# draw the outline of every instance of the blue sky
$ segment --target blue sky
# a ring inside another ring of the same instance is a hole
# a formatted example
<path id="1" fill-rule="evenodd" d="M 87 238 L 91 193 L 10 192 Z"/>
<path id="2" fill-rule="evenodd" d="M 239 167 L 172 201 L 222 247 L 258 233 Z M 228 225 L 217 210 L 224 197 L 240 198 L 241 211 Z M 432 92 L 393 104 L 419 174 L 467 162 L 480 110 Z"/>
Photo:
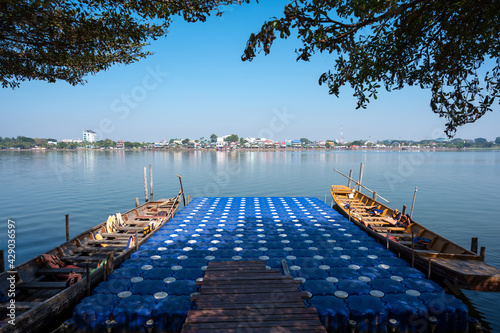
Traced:
<path id="1" fill-rule="evenodd" d="M 235 133 L 240 136 L 263 137 L 279 140 L 305 137 L 311 139 L 339 139 L 342 125 L 345 140 L 420 139 L 444 137 L 445 120 L 432 113 L 429 106 L 430 91 L 410 88 L 391 93 L 381 92 L 377 100 L 372 100 L 366 110 L 355 110 L 355 101 L 349 88 L 343 89 L 340 99 L 329 95 L 327 87 L 318 85 L 318 77 L 333 66 L 334 55 L 315 55 L 310 62 L 296 62 L 295 48 L 299 45 L 296 39 L 276 40 L 269 56 L 260 55 L 251 62 L 242 62 L 241 58 L 248 36 L 259 29 L 263 22 L 273 16 L 280 16 L 287 1 L 261 0 L 259 4 L 227 7 L 222 17 L 210 17 L 206 23 L 187 24 L 179 18 L 171 25 L 167 37 L 150 43 L 148 48 L 154 55 L 128 66 L 115 66 L 110 70 L 88 77 L 88 84 L 81 86 L 72 86 L 66 83 L 25 82 L 17 89 L 0 89 L 0 136 L 23 136 L 63 139 L 82 138 L 82 129 L 93 129 L 103 139 L 138 141 L 156 141 L 173 138 L 207 139 L 213 132 L 219 136 Z M 484 137 L 492 141 L 499 135 L 500 113 L 498 103 L 492 111 L 474 124 L 467 125 L 458 130 L 456 137 L 467 138 Z"/>

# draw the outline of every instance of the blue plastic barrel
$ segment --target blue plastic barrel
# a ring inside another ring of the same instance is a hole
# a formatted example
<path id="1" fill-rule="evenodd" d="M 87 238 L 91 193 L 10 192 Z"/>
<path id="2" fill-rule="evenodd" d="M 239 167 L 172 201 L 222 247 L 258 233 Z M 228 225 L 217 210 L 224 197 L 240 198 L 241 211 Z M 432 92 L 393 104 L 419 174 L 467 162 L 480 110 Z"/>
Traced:
<path id="1" fill-rule="evenodd" d="M 355 296 L 349 296 L 345 301 L 350 309 L 351 319 L 357 321 L 357 328 L 356 332 L 363 333 L 372 333 L 385 332 L 385 324 L 388 319 L 389 312 L 384 304 L 381 300 L 370 295 L 365 295 L 359 296 L 353 295 Z"/>
<path id="2" fill-rule="evenodd" d="M 332 296 L 315 296 L 308 301 L 311 305 L 317 309 L 321 322 L 325 327 L 328 333 L 341 332 L 346 332 L 347 323 L 349 319 L 350 312 L 346 305 L 345 301 L 336 297 Z"/>
<path id="3" fill-rule="evenodd" d="M 153 296 L 132 295 L 132 296 L 120 300 L 113 310 L 113 315 L 116 323 L 113 332 L 141 333 L 145 333 L 145 330 L 144 326 L 147 321 L 152 318 L 152 312 L 156 302 Z"/>
<path id="4" fill-rule="evenodd" d="M 400 294 L 391 294 L 385 295 L 382 299 L 385 303 L 390 313 L 390 317 L 398 321 L 398 330 L 401 332 L 419 332 L 427 328 L 428 309 L 418 297 L 408 295 L 399 293 Z"/>
<path id="5" fill-rule="evenodd" d="M 435 330 L 436 333 L 454 332 L 459 333 L 463 333 L 468 332 L 468 309 L 466 305 L 456 298 L 443 292 L 437 292 L 435 293 L 424 293 L 419 297 L 429 310 L 429 314 L 437 318 L 437 324 Z"/>
<path id="6" fill-rule="evenodd" d="M 302 285 L 304 290 L 307 291 L 311 292 L 313 296 L 321 296 L 334 295 L 335 291 L 337 291 L 338 290 L 334 284 L 325 280 L 308 280 Z"/>
<path id="7" fill-rule="evenodd" d="M 111 294 L 96 294 L 98 295 L 93 295 L 82 300 L 73 310 L 73 318 L 79 331 L 84 332 L 98 332 L 105 331 L 105 322 L 112 317 L 112 314 L 114 307 L 118 302 L 119 298 Z"/>
<path id="8" fill-rule="evenodd" d="M 158 332 L 173 333 L 180 332 L 181 329 L 189 310 L 191 310 L 192 306 L 189 296 L 173 296 L 169 295 L 169 296 L 158 301 L 154 308 L 152 313 L 155 324 L 155 328 Z"/>

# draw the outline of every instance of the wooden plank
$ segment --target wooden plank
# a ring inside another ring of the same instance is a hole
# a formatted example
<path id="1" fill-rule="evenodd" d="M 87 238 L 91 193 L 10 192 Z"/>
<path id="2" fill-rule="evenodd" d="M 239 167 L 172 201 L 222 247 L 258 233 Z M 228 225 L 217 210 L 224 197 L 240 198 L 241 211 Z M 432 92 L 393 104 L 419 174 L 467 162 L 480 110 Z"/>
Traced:
<path id="1" fill-rule="evenodd" d="M 37 274 L 52 275 L 63 274 L 67 274 L 72 272 L 79 273 L 85 273 L 85 269 L 83 268 L 42 268 L 37 270 Z"/>
<path id="2" fill-rule="evenodd" d="M 194 295 L 190 298 L 197 301 L 215 301 L 237 303 L 247 303 L 255 301 L 262 302 L 294 301 L 299 300 L 302 298 L 308 298 L 308 294 L 305 292 L 292 291 L 286 292 L 288 291 L 281 292 L 279 290 L 273 293 L 253 294 L 228 294 L 224 295 L 216 294 L 206 294 Z"/>
<path id="3" fill-rule="evenodd" d="M 213 323 L 218 322 L 237 323 L 246 321 L 251 320 L 260 322 L 263 321 L 292 321 L 297 319 L 304 320 L 316 320 L 318 317 L 317 313 L 304 313 L 298 314 L 294 313 L 290 314 L 281 314 L 279 315 L 275 314 L 269 315 L 263 314 L 259 314 L 251 315 L 245 314 L 238 316 L 230 316 L 225 313 L 222 315 L 214 315 L 206 317 L 195 316 L 188 317 L 185 322 L 189 324 L 200 323 Z"/>
<path id="4" fill-rule="evenodd" d="M 276 317 L 275 320 L 263 321 L 258 323 L 240 322 L 216 322 L 198 323 L 194 324 L 190 323 L 186 326 L 192 326 L 197 328 L 217 330 L 222 329 L 233 328 L 235 329 L 240 328 L 240 329 L 246 326 L 250 327 L 258 324 L 258 327 L 261 328 L 273 327 L 275 328 L 279 327 L 284 328 L 312 328 L 318 324 L 319 320 L 318 318 L 313 319 L 295 320 L 288 320 L 290 319 L 280 320 Z M 324 329 L 323 327 L 323 332 L 325 332 Z"/>
<path id="5" fill-rule="evenodd" d="M 116 246 L 98 247 L 92 247 L 88 246 L 90 247 L 79 247 L 73 250 L 74 253 L 106 253 L 112 251 L 118 252 L 126 250 L 126 246 L 120 247 Z"/>
<path id="6" fill-rule="evenodd" d="M 371 228 L 378 232 L 384 232 L 388 230 L 401 231 L 407 230 L 405 229 L 407 228 L 397 227 L 373 227 Z"/>
<path id="7" fill-rule="evenodd" d="M 263 311 L 267 309 L 284 308 L 304 308 L 304 304 L 303 301 L 293 301 L 280 303 L 278 302 L 266 302 L 244 303 L 239 303 L 217 302 L 210 302 L 202 301 L 196 303 L 199 310 L 220 309 L 220 308 L 237 310 L 238 309 L 243 310 L 260 309 Z"/>
<path id="8" fill-rule="evenodd" d="M 262 280 L 257 279 L 253 280 L 225 280 L 219 281 L 212 279 L 208 280 L 196 281 L 196 285 L 203 286 L 211 287 L 218 286 L 228 286 L 226 285 L 235 286 L 243 286 L 241 287 L 250 286 L 255 286 L 253 285 L 262 286 L 263 284 Z M 274 286 L 278 287 L 281 285 L 295 285 L 301 284 L 301 280 L 284 279 L 279 280 L 265 280 L 265 286 Z"/>
<path id="9" fill-rule="evenodd" d="M 110 244 L 125 245 L 125 247 L 128 243 L 128 239 L 123 239 L 123 238 L 121 239 L 110 239 L 96 240 L 92 240 L 88 241 L 87 245 L 91 245 Z"/>
<path id="10" fill-rule="evenodd" d="M 239 333 L 243 332 L 248 333 L 300 333 L 304 332 L 311 333 L 323 333 L 327 332 L 324 329 L 318 328 L 282 328 L 283 329 L 272 327 L 263 328 L 259 327 L 252 327 L 248 325 L 249 327 L 245 326 L 236 328 L 217 329 L 216 333 Z M 186 328 L 181 331 L 183 333 L 214 333 L 214 329 L 206 329 L 195 327 L 191 327 L 186 324 Z"/>
<path id="11" fill-rule="evenodd" d="M 477 260 L 481 260 L 481 257 L 476 255 L 460 254 L 445 253 L 441 253 L 431 250 L 425 250 L 415 249 L 415 251 L 419 256 L 429 258 L 433 258 L 452 259 L 456 259 Z"/>
<path id="12" fill-rule="evenodd" d="M 50 281 L 51 282 L 32 282 L 20 283 L 16 284 L 16 288 L 23 289 L 62 289 L 66 288 L 66 283 L 65 281 L 61 282 L 55 281 L 54 282 Z"/>
<path id="13" fill-rule="evenodd" d="M 222 309 L 202 310 L 190 310 L 188 313 L 188 318 L 196 318 L 198 317 L 205 318 L 213 316 L 218 316 L 222 314 L 229 316 L 242 316 L 246 315 L 248 316 L 257 314 L 261 315 L 266 312 L 259 309 L 255 309 L 241 310 L 233 309 L 235 310 L 226 309 L 220 308 Z M 317 310 L 314 308 L 303 308 L 278 308 L 269 312 L 275 315 L 310 314 L 317 315 Z"/>
<path id="14" fill-rule="evenodd" d="M 204 286 L 204 295 L 216 294 L 225 293 L 230 293 L 235 295 L 244 294 L 266 294 L 276 292 L 294 292 L 298 290 L 297 286 L 274 286 L 270 287 L 265 285 L 259 286 L 257 285 L 253 287 L 247 286 L 237 285 L 239 286 L 216 286 L 212 287 Z"/>
<path id="15" fill-rule="evenodd" d="M 15 309 L 21 311 L 25 311 L 33 308 L 43 303 L 41 302 L 26 302 L 16 301 L 15 304 Z M 0 308 L 3 309 L 7 308 L 10 304 L 9 302 L 3 302 L 5 303 L 0 303 Z"/>

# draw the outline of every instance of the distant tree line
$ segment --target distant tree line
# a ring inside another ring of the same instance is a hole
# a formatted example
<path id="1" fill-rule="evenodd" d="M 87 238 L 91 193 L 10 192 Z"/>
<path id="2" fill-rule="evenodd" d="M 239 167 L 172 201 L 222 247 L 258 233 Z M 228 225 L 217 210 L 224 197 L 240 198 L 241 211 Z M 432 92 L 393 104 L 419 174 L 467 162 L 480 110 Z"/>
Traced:
<path id="1" fill-rule="evenodd" d="M 481 137 L 473 140 L 467 139 L 456 138 L 452 140 L 442 140 L 444 139 L 415 141 L 405 140 L 384 140 L 375 142 L 364 140 L 356 140 L 344 143 L 337 143 L 333 140 L 326 140 L 324 148 L 332 148 L 336 146 L 345 146 L 350 147 L 354 146 L 371 148 L 379 145 L 383 145 L 387 147 L 403 147 L 416 146 L 425 147 L 430 146 L 448 148 L 500 148 L 500 138 L 498 136 L 493 142 Z M 31 149 L 36 147 L 52 149 L 104 148 L 116 148 L 118 143 L 108 138 L 91 143 L 87 142 L 65 142 L 50 138 L 32 138 L 23 136 L 11 137 L 0 137 L 0 149 Z M 183 139 L 169 139 L 169 147 L 189 147 L 192 142 L 202 147 L 209 147 L 214 146 L 217 141 L 218 135 L 212 134 L 208 140 L 203 137 L 197 140 Z M 133 149 L 148 148 L 153 147 L 155 143 L 125 141 L 123 145 L 125 149 Z M 225 137 L 224 141 L 244 148 L 247 143 L 245 139 L 235 134 Z M 312 147 L 316 146 L 314 142 L 306 138 L 300 138 L 301 147 Z"/>

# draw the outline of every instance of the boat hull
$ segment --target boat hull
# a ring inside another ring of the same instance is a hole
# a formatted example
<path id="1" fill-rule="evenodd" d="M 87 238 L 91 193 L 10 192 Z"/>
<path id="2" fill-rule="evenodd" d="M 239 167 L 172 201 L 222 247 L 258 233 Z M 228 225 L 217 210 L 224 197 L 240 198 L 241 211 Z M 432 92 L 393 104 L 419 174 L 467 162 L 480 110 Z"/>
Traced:
<path id="1" fill-rule="evenodd" d="M 387 237 L 390 234 L 384 234 L 376 231 L 363 223 L 363 218 L 358 215 L 351 212 L 344 206 L 346 202 L 342 201 L 339 195 L 335 193 L 333 186 L 331 190 L 332 197 L 335 203 L 334 208 L 356 225 L 411 265 L 421 271 L 429 278 L 449 288 L 462 289 L 490 292 L 500 292 L 500 270 L 483 262 L 481 257 L 455 244 L 453 248 L 459 250 L 463 253 L 438 253 L 432 252 L 428 253 L 416 254 L 412 248 L 394 241 Z M 411 235 L 411 227 L 415 228 L 421 235 L 423 230 L 427 230 L 425 227 L 413 221 L 405 231 Z M 374 202 L 384 207 L 385 206 L 370 198 Z M 452 243 L 441 237 L 446 243 Z M 368 197 L 358 192 L 359 196 Z M 429 234 L 436 234 L 429 232 Z"/>
<path id="2" fill-rule="evenodd" d="M 42 332 L 54 330 L 60 325 L 62 321 L 70 317 L 73 309 L 87 294 L 89 289 L 86 276 L 82 276 L 80 281 L 58 292 L 53 290 L 53 295 L 45 299 L 44 301 L 19 315 L 15 317 L 15 325 L 7 324 L 0 327 L 0 333 L 18 333 Z M 86 245 L 91 239 L 89 234 L 102 228 L 106 223 L 104 222 L 82 233 L 70 240 L 45 253 L 59 255 Z M 36 276 L 36 272 L 40 267 L 37 257 L 17 266 L 16 269 L 18 276 L 21 280 L 26 281 L 28 277 L 32 277 Z M 141 239 L 138 245 L 139 246 L 146 242 L 160 228 L 174 216 L 180 206 L 182 191 L 177 196 L 173 198 L 171 211 L 155 230 L 152 231 Z M 89 286 L 91 290 L 104 280 L 107 272 L 105 264 L 93 270 L 89 275 Z M 118 255 L 113 256 L 113 269 L 118 267 L 135 252 L 135 247 L 131 247 Z M 0 274 L 0 290 L 5 291 L 9 286 L 4 284 L 10 274 L 8 271 Z M 129 211 L 124 214 L 135 214 L 145 207 L 153 203 L 149 202 L 142 205 Z M 110 249 L 106 254 L 112 253 Z M 164 201 L 158 201 L 155 203 L 160 203 Z"/>

